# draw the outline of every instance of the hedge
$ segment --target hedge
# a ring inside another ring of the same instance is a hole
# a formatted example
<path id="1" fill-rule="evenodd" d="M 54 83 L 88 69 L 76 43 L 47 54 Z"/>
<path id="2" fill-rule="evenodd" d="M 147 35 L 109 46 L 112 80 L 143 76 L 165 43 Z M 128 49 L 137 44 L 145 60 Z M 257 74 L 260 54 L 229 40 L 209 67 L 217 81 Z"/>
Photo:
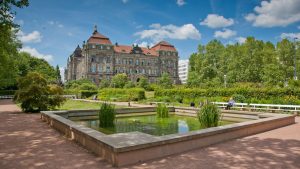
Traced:
<path id="1" fill-rule="evenodd" d="M 0 96 L 5 95 L 14 95 L 16 91 L 17 90 L 0 90 Z"/>
<path id="2" fill-rule="evenodd" d="M 300 89 L 290 88 L 230 88 L 202 89 L 192 88 L 188 88 L 186 89 L 159 89 L 155 90 L 155 96 L 156 98 L 163 97 L 168 97 L 173 98 L 178 97 L 185 98 L 218 97 L 231 97 L 235 95 L 240 95 L 244 97 L 247 99 L 254 98 L 258 100 L 277 98 L 293 97 L 297 99 L 300 99 Z"/>
<path id="3" fill-rule="evenodd" d="M 98 94 L 98 98 L 102 100 L 120 101 L 127 101 L 131 100 L 136 101 L 145 99 L 145 90 L 141 88 L 132 88 L 128 89 L 114 88 L 106 88 L 101 90 L 100 90 Z"/>
<path id="4" fill-rule="evenodd" d="M 90 90 L 83 90 L 69 89 L 65 89 L 64 91 L 64 95 L 76 95 L 78 99 L 79 98 L 87 98 L 92 96 L 98 94 L 98 91 Z"/>

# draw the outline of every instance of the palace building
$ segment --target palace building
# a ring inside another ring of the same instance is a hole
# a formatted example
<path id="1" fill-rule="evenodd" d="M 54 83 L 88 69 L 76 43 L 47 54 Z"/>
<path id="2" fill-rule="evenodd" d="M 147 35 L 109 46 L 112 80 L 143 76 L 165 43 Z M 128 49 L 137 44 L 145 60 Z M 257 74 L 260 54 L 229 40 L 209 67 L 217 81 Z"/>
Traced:
<path id="1" fill-rule="evenodd" d="M 83 42 L 82 48 L 78 45 L 74 52 L 68 57 L 67 66 L 65 70 L 65 79 L 66 81 L 82 79 L 82 78 L 89 79 L 98 85 L 102 79 L 110 80 L 115 75 L 121 73 L 125 73 L 132 82 L 137 82 L 141 76 L 148 78 L 150 83 L 155 83 L 163 73 L 168 73 L 174 84 L 180 83 L 178 75 L 178 60 L 179 58 L 178 53 L 175 47 L 166 41 L 162 41 L 156 44 L 152 47 L 141 47 L 137 45 L 121 45 L 117 43 L 113 44 L 112 43 L 109 38 L 99 33 L 95 25 L 94 31 L 88 40 Z"/>

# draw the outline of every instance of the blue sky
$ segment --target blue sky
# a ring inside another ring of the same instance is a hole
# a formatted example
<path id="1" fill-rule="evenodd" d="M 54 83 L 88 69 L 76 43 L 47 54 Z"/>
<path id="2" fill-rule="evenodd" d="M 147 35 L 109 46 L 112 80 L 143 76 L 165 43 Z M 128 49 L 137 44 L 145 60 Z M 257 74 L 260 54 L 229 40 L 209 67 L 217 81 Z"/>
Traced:
<path id="1" fill-rule="evenodd" d="M 258 39 L 268 41 L 275 43 L 285 37 L 289 38 L 300 37 L 300 0 L 268 0 L 264 1 L 258 0 L 50 0 L 46 1 L 36 0 L 30 0 L 29 7 L 22 9 L 16 9 L 17 14 L 15 21 L 21 25 L 21 30 L 18 35 L 23 44 L 23 50 L 31 53 L 37 56 L 48 60 L 50 64 L 65 67 L 67 58 L 74 50 L 78 44 L 82 45 L 83 40 L 87 40 L 92 33 L 95 23 L 98 27 L 98 31 L 109 37 L 112 43 L 126 44 L 129 45 L 135 43 L 146 46 L 155 44 L 158 41 L 163 39 L 174 45 L 179 50 L 180 59 L 188 59 L 191 53 L 196 52 L 198 44 L 205 44 L 213 39 L 217 39 L 225 44 L 238 42 L 243 43 L 244 38 L 248 36 L 253 36 Z"/>

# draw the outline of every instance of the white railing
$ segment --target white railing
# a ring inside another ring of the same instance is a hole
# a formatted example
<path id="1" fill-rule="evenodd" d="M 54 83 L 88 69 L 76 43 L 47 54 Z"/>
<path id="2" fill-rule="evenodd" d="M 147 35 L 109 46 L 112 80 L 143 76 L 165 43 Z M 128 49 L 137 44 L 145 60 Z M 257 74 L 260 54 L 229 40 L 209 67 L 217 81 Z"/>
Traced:
<path id="1" fill-rule="evenodd" d="M 2 95 L 1 97 L 0 95 L 0 99 L 13 99 L 14 97 L 14 95 Z"/>
<path id="2" fill-rule="evenodd" d="M 300 112 L 300 105 L 289 105 L 271 104 L 257 104 L 249 103 L 251 104 L 245 103 L 235 103 L 233 107 L 234 108 L 249 110 L 252 111 L 250 110 L 256 111 L 254 110 L 269 111 L 275 112 L 278 111 L 297 112 Z M 212 103 L 217 105 L 220 108 L 224 108 L 229 104 L 226 102 L 212 102 Z"/>

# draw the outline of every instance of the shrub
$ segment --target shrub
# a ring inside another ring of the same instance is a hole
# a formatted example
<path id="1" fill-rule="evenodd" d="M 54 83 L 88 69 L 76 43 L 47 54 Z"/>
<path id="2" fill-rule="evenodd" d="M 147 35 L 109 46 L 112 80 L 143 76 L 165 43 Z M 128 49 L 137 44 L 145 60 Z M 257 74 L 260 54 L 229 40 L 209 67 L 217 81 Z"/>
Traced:
<path id="1" fill-rule="evenodd" d="M 135 85 L 132 81 L 128 81 L 125 85 L 124 88 L 134 88 L 135 86 Z"/>
<path id="2" fill-rule="evenodd" d="M 217 107 L 216 105 L 210 104 L 206 104 L 198 111 L 197 116 L 201 126 L 205 128 L 214 127 L 218 126 L 219 121 L 221 116 L 220 111 Z"/>
<path id="3" fill-rule="evenodd" d="M 104 127 L 102 128 L 109 127 L 113 127 L 114 125 L 116 110 L 115 112 L 115 107 L 112 105 L 107 103 L 103 103 L 101 106 L 100 110 L 98 114 L 99 120 L 99 127 Z"/>
<path id="4" fill-rule="evenodd" d="M 159 79 L 159 80 L 158 84 L 161 85 L 159 86 L 166 89 L 174 87 L 172 85 L 172 81 L 168 73 L 163 73 Z"/>
<path id="5" fill-rule="evenodd" d="M 78 79 L 80 80 L 76 80 L 70 81 L 65 84 L 65 88 L 68 89 L 84 90 L 96 90 L 97 87 L 96 86 L 93 82 L 87 79 Z"/>
<path id="6" fill-rule="evenodd" d="M 267 100 L 276 97 L 282 98 L 285 96 L 295 96 L 298 100 L 300 97 L 300 89 L 296 88 L 212 88 L 207 89 L 193 88 L 188 88 L 186 89 L 156 89 L 155 92 L 155 98 L 159 97 L 166 96 L 173 98 L 178 95 L 179 96 L 183 97 L 184 101 L 186 98 L 190 99 L 194 98 L 209 97 L 230 97 L 234 95 L 240 95 L 244 96 L 246 100 L 251 99 L 249 98 L 254 98 L 258 100 L 267 99 Z"/>
<path id="7" fill-rule="evenodd" d="M 99 98 L 102 100 L 106 100 L 123 101 L 129 101 L 129 99 L 135 101 L 141 100 L 145 99 L 145 90 L 140 88 L 121 89 L 117 88 L 104 88 L 106 89 L 101 89 L 98 94 L 98 98 Z"/>
<path id="8" fill-rule="evenodd" d="M 232 96 L 236 103 L 237 102 L 243 103 L 247 100 L 246 99 L 243 95 L 237 94 L 235 94 Z"/>
<path id="9" fill-rule="evenodd" d="M 49 85 L 48 86 L 47 81 L 41 74 L 34 72 L 30 72 L 32 73 L 28 73 L 25 77 L 20 78 L 18 81 L 18 86 L 19 90 L 16 93 L 16 101 L 21 103 L 21 107 L 24 112 L 37 112 L 45 110 L 48 110 L 61 105 L 64 100 L 61 96 L 63 93 L 63 89 L 60 87 L 56 85 Z"/>
<path id="10" fill-rule="evenodd" d="M 148 79 L 144 77 L 140 77 L 138 83 L 137 81 L 137 86 L 140 88 L 144 88 L 146 91 L 148 89 L 149 85 Z"/>
<path id="11" fill-rule="evenodd" d="M 106 79 L 102 79 L 100 82 L 99 87 L 100 89 L 107 88 L 110 86 L 110 81 Z"/>
<path id="12" fill-rule="evenodd" d="M 169 116 L 169 111 L 168 107 L 164 104 L 158 104 L 157 109 L 156 107 L 156 111 L 157 117 L 162 118 L 168 118 Z"/>
<path id="13" fill-rule="evenodd" d="M 126 74 L 124 73 L 120 74 L 114 75 L 111 81 L 111 87 L 116 88 L 123 88 L 128 81 L 128 78 Z"/>
<path id="14" fill-rule="evenodd" d="M 92 96 L 98 94 L 98 91 L 83 90 L 81 90 L 80 93 L 80 98 L 87 98 Z"/>

